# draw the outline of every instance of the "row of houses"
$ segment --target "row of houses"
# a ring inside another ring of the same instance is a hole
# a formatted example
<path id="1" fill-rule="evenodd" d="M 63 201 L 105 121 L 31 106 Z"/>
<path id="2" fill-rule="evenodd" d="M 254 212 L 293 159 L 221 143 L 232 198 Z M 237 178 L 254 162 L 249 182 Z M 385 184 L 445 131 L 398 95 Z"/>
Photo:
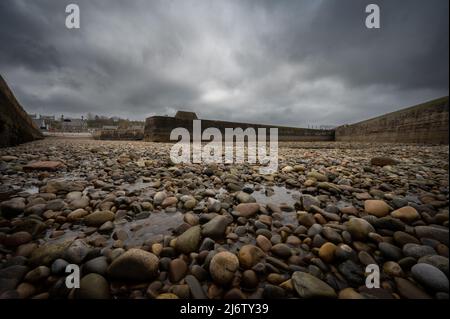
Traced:
<path id="1" fill-rule="evenodd" d="M 39 128 L 43 131 L 49 131 L 70 132 L 75 133 L 80 132 L 91 132 L 97 130 L 110 131 L 114 131 L 119 130 L 119 126 L 113 125 L 104 125 L 100 128 L 101 127 L 93 128 L 89 128 L 87 119 L 82 116 L 81 118 L 65 118 L 62 114 L 60 118 L 56 118 L 53 114 L 52 116 L 37 114 L 28 114 L 35 124 Z M 129 130 L 143 130 L 143 125 L 133 125 L 126 128 Z"/>
<path id="2" fill-rule="evenodd" d="M 88 125 L 87 120 L 83 116 L 80 118 L 66 118 L 62 115 L 60 118 L 56 118 L 54 115 L 50 116 L 45 115 L 29 114 L 30 117 L 36 125 L 39 128 L 44 131 L 52 131 L 75 132 L 88 132 Z"/>

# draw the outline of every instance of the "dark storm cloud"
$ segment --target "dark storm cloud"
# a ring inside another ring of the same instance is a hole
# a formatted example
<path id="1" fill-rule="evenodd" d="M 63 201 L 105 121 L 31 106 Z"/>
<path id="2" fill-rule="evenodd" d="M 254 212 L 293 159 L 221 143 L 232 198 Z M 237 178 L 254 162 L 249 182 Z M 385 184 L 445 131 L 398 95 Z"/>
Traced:
<path id="1" fill-rule="evenodd" d="M 84 115 L 89 112 L 138 119 L 157 114 L 172 114 L 179 109 L 195 111 L 203 118 L 282 124 L 299 126 L 348 123 L 448 94 L 448 0 L 412 1 L 396 1 L 378 0 L 369 2 L 357 0 L 339 1 L 326 0 L 282 1 L 110 1 L 2 0 L 0 4 L 0 71 L 28 111 L 49 114 Z M 374 2 L 381 7 L 381 30 L 369 30 L 364 27 L 365 5 Z M 66 5 L 71 2 L 79 4 L 81 11 L 81 30 L 67 30 L 64 25 Z"/>

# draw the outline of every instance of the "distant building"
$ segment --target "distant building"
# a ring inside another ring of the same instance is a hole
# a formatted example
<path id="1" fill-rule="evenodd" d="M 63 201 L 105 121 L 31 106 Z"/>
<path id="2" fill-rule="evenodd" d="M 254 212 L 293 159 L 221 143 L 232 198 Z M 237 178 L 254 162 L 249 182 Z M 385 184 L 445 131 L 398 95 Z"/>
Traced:
<path id="1" fill-rule="evenodd" d="M 87 121 L 82 118 L 81 119 L 77 119 L 63 118 L 61 124 L 61 130 L 64 132 L 83 132 L 87 131 Z"/>
<path id="2" fill-rule="evenodd" d="M 118 126 L 108 125 L 104 125 L 102 128 L 102 130 L 117 130 L 118 128 Z"/>
<path id="3" fill-rule="evenodd" d="M 44 115 L 40 115 L 40 119 L 51 121 L 55 121 L 55 117 L 54 115 L 50 116 Z"/>
<path id="4" fill-rule="evenodd" d="M 55 120 L 55 117 L 53 116 L 49 116 L 33 114 L 28 114 L 37 127 L 41 130 L 50 130 L 52 126 L 52 124 Z"/>
<path id="5" fill-rule="evenodd" d="M 196 114 L 197 113 L 185 111 L 177 111 L 176 115 L 175 116 L 176 119 L 189 120 L 197 120 L 198 118 Z"/>

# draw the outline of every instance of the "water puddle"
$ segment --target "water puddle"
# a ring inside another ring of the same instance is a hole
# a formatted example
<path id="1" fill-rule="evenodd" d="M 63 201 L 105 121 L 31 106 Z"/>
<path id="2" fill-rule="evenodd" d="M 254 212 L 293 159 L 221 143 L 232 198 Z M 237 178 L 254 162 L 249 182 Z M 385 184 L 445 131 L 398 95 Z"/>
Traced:
<path id="1" fill-rule="evenodd" d="M 168 213 L 160 212 L 158 213 L 153 213 L 147 218 L 116 225 L 115 231 L 122 230 L 127 233 L 128 237 L 123 243 L 127 246 L 139 246 L 146 242 L 156 240 L 165 235 L 172 235 L 172 230 L 179 226 L 183 223 L 183 214 L 179 212 L 173 213 Z"/>
<path id="2" fill-rule="evenodd" d="M 276 186 L 267 186 L 262 188 L 258 191 L 254 191 L 251 195 L 255 198 L 257 202 L 261 204 L 265 204 L 265 205 L 270 203 L 279 205 L 284 204 L 292 206 L 299 200 L 301 193 L 297 191 L 288 189 L 284 187 Z M 245 185 L 251 187 L 253 185 Z"/>
<path id="3" fill-rule="evenodd" d="M 131 184 L 125 184 L 120 187 L 120 189 L 130 192 L 140 191 L 148 189 L 154 189 L 158 187 L 159 187 L 158 183 L 150 179 L 144 178 L 139 178 L 135 183 Z"/>
<path id="4" fill-rule="evenodd" d="M 125 246 L 130 247 L 135 247 L 140 246 L 147 242 L 154 241 L 160 241 L 164 235 L 172 235 L 172 231 L 183 223 L 183 214 L 179 212 L 171 213 L 160 212 L 158 213 L 151 213 L 149 217 L 144 219 L 132 221 L 125 221 L 116 222 L 114 230 L 110 235 L 118 231 L 123 231 L 127 234 L 127 238 L 123 241 Z M 76 238 L 83 237 L 84 231 L 89 227 L 82 225 L 78 225 L 71 229 L 67 229 L 62 235 L 54 238 L 51 237 L 53 231 L 49 230 L 44 237 L 44 240 L 55 244 L 75 240 Z M 93 234 L 85 237 L 88 242 L 98 236 L 97 231 Z M 114 240 L 111 235 L 107 241 L 107 247 L 112 247 Z"/>
<path id="5" fill-rule="evenodd" d="M 21 191 L 26 192 L 32 195 L 35 194 L 39 193 L 39 187 L 32 185 L 30 186 L 26 186 L 21 189 L 23 190 Z"/>

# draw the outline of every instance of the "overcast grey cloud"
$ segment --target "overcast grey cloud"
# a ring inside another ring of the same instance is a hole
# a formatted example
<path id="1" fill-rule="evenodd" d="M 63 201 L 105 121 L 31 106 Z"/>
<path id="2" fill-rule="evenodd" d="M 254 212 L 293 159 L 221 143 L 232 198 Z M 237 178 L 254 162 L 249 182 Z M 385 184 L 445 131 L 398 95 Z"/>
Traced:
<path id="1" fill-rule="evenodd" d="M 202 118 L 255 122 L 299 126 L 350 123 L 448 94 L 449 45 L 448 40 L 448 0 L 409 1 L 315 0 L 280 1 L 212 0 L 147 1 L 81 0 L 1 0 L 0 5 L 0 72 L 28 112 L 34 113 L 76 116 L 92 113 L 138 119 L 153 115 L 172 115 L 179 109 L 195 111 Z M 78 3 L 81 11 L 81 30 L 65 29 L 65 6 L 70 3 Z M 381 7 L 381 30 L 365 28 L 365 5 L 375 3 Z"/>

